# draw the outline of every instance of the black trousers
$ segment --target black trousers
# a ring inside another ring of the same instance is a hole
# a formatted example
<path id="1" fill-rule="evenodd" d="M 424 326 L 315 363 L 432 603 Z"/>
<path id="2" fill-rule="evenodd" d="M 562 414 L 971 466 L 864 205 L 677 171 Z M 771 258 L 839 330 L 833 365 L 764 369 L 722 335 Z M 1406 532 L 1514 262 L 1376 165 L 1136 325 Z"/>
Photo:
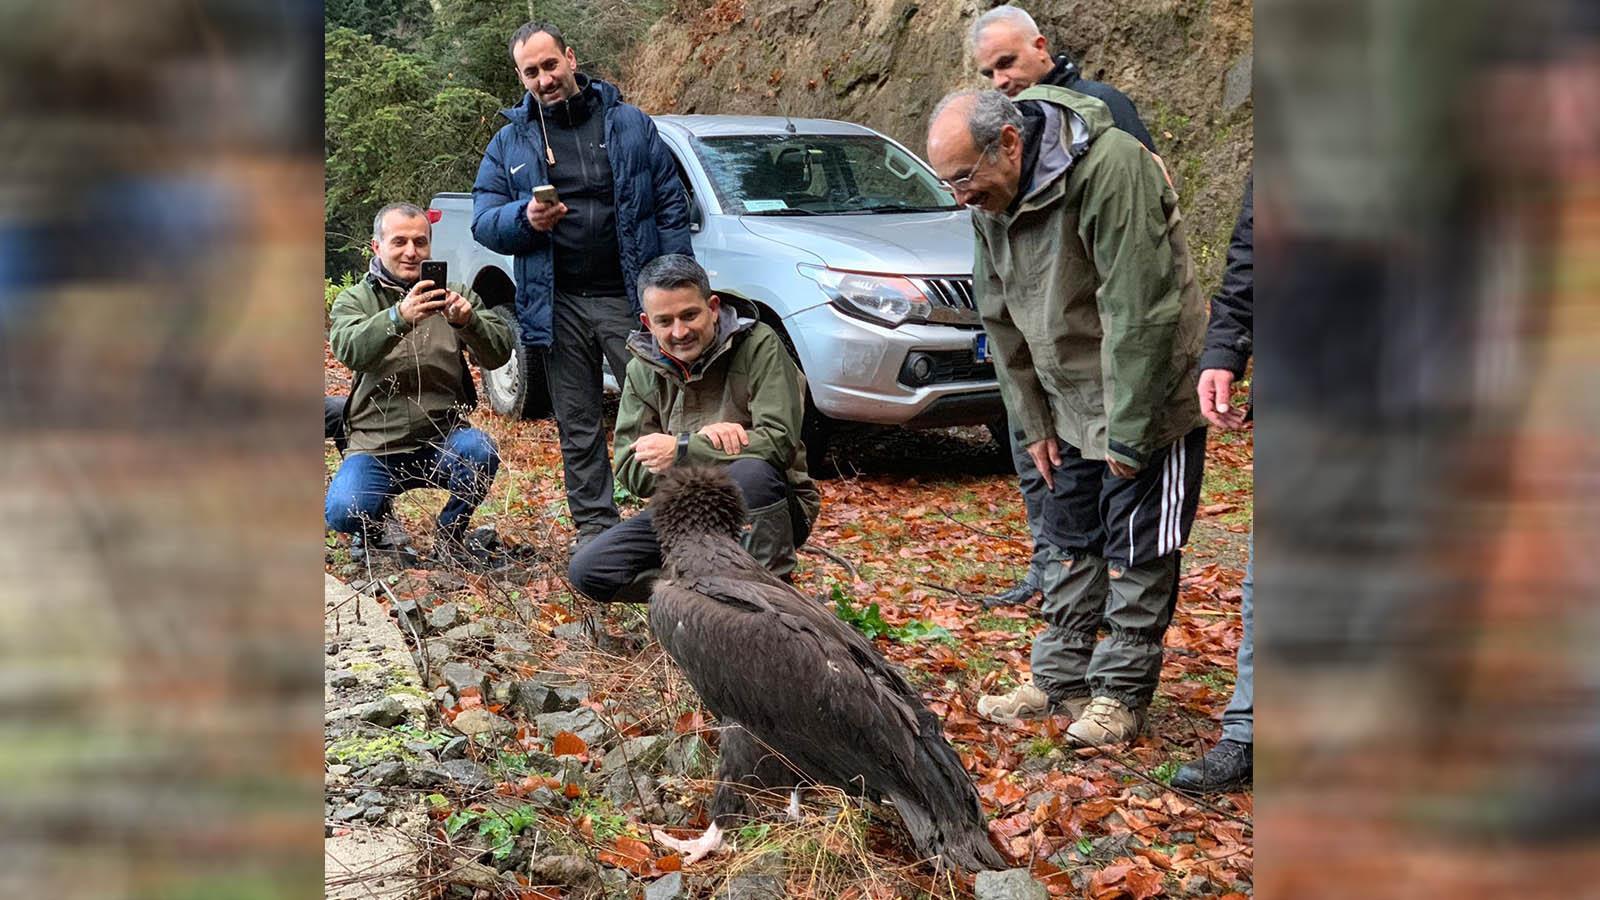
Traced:
<path id="1" fill-rule="evenodd" d="M 1040 586 L 1044 596 L 1039 613 L 1048 626 L 1036 636 L 1030 658 L 1034 683 L 1055 701 L 1078 696 L 1109 696 L 1136 710 L 1147 706 L 1159 680 L 1163 639 L 1175 608 L 1181 552 L 1196 513 L 1204 462 L 1206 429 L 1200 426 L 1157 453 L 1131 480 L 1112 476 L 1105 461 L 1084 459 L 1076 447 L 1059 443 L 1062 465 L 1052 472 L 1057 488 L 1046 496 L 1045 516 L 1061 527 L 1061 545 L 1046 544 Z M 1110 632 L 1103 640 L 1097 635 L 1104 626 Z"/>
<path id="2" fill-rule="evenodd" d="M 612 602 L 616 600 L 645 600 L 644 596 L 618 597 L 640 576 L 660 568 L 662 560 L 653 525 L 653 509 L 647 509 L 611 528 L 584 546 L 570 561 L 568 577 L 574 589 L 599 602 Z M 747 508 L 755 511 L 791 497 L 783 473 L 765 461 L 747 458 L 734 460 L 727 467 L 727 472 L 742 492 Z M 809 525 L 791 498 L 790 507 L 795 546 L 803 544 L 809 534 Z"/>
<path id="3" fill-rule="evenodd" d="M 610 528 L 620 520 L 613 500 L 613 481 L 603 417 L 602 359 L 607 360 L 620 386 L 629 357 L 625 346 L 628 335 L 639 326 L 626 296 L 591 297 L 556 291 L 553 298 L 553 338 L 545 359 L 547 378 L 559 430 L 568 508 L 575 527 L 582 529 Z"/>

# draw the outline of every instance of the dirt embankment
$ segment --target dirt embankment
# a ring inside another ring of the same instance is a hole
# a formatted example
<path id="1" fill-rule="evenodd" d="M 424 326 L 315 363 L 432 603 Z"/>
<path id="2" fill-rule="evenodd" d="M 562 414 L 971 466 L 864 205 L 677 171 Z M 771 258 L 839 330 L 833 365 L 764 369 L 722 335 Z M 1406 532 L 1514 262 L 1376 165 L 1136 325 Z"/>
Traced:
<path id="1" fill-rule="evenodd" d="M 653 28 L 623 79 L 628 98 L 652 113 L 786 114 L 844 119 L 868 124 L 922 153 L 927 116 L 944 92 L 982 84 L 964 53 L 965 33 L 976 16 L 993 4 L 955 0 L 680 0 L 678 6 Z M 1252 155 L 1253 106 L 1249 94 L 1253 21 L 1251 0 L 1048 0 L 1026 4 L 1055 49 L 1071 53 L 1087 76 L 1108 82 L 1130 95 L 1151 130 L 1179 188 L 1203 285 L 1210 290 L 1217 282 Z"/>

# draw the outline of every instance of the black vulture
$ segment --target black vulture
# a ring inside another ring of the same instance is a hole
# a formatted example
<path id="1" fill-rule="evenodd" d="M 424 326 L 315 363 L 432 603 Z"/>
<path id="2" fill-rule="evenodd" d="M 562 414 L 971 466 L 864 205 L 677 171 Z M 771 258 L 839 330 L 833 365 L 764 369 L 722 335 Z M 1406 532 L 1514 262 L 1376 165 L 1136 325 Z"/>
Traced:
<path id="1" fill-rule="evenodd" d="M 746 515 L 740 491 L 721 469 L 679 466 L 664 474 L 651 507 L 664 564 L 650 601 L 650 628 L 710 709 L 727 726 L 743 726 L 731 755 L 725 740 L 711 827 L 697 842 L 683 842 L 656 834 L 696 859 L 718 846 L 733 803 L 730 787 L 763 780 L 767 770 L 752 773 L 751 766 L 767 749 L 781 756 L 803 782 L 833 786 L 857 795 L 890 800 L 902 818 L 921 857 L 970 870 L 1006 868 L 1006 863 L 990 842 L 976 791 L 933 714 L 901 674 L 882 657 L 859 631 L 766 570 L 736 540 Z"/>

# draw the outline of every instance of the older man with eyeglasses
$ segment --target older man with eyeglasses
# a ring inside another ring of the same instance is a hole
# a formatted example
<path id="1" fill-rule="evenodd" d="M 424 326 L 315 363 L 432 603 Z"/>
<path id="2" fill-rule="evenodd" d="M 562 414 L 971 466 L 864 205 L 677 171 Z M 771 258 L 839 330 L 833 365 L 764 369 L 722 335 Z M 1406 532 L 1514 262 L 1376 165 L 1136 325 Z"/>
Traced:
<path id="1" fill-rule="evenodd" d="M 994 722 L 1014 722 L 1060 709 L 1075 718 L 1066 735 L 1079 747 L 1125 743 L 1138 737 L 1159 678 L 1164 635 L 1176 604 L 1180 554 L 1195 513 L 1204 458 L 1205 428 L 1195 389 L 1206 317 L 1180 223 L 1176 195 L 1153 156 L 1130 135 L 1113 127 L 1109 109 L 1097 99 L 1054 86 L 1034 86 L 1012 101 L 998 91 L 962 92 L 945 97 L 933 115 L 928 138 L 929 161 L 960 202 L 972 208 L 976 243 L 974 286 L 1010 421 L 1049 490 L 1047 518 L 1063 531 L 1046 544 L 1041 614 L 1049 626 L 1034 640 L 1031 681 L 1008 694 L 982 697 L 976 711 Z M 1110 635 L 1097 639 L 1103 621 Z"/>

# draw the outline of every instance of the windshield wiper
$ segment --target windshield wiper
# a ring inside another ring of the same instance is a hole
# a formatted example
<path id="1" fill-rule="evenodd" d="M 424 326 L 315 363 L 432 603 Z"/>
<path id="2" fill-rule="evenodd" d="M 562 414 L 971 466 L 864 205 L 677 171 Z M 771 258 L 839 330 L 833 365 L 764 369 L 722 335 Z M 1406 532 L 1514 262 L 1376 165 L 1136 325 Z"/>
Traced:
<path id="1" fill-rule="evenodd" d="M 905 205 L 878 205 L 845 211 L 851 214 L 882 214 L 936 212 L 954 211 L 960 208 L 959 206 L 927 206 Z"/>
<path id="2" fill-rule="evenodd" d="M 743 213 L 743 215 L 754 216 L 811 216 L 820 215 L 816 211 L 791 207 L 790 208 L 756 211 Z"/>

